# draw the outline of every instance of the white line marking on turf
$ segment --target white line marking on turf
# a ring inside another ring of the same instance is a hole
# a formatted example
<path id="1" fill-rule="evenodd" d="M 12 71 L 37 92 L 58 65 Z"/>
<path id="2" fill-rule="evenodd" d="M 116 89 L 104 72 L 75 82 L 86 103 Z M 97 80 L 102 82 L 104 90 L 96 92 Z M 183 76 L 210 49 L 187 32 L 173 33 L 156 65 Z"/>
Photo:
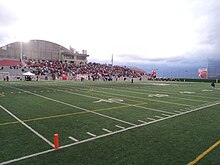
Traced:
<path id="1" fill-rule="evenodd" d="M 139 122 L 144 123 L 148 123 L 146 121 L 138 120 Z"/>
<path id="2" fill-rule="evenodd" d="M 96 137 L 96 135 L 92 133 L 88 132 L 86 133 L 91 136 Z"/>
<path id="3" fill-rule="evenodd" d="M 150 118 L 146 118 L 153 121 L 156 119 Z"/>
<path id="4" fill-rule="evenodd" d="M 161 110 L 153 109 L 154 108 L 149 108 L 141 106 L 134 105 L 120 102 L 114 102 L 116 103 L 124 105 L 127 105 L 143 109 L 147 109 L 148 110 L 160 112 L 172 114 L 176 114 L 174 113 Z M 91 96 L 86 95 L 73 92 L 66 91 L 66 93 L 73 94 L 85 97 L 96 99 L 100 99 L 102 98 Z M 64 92 L 64 90 L 60 90 L 58 91 Z M 104 93 L 106 93 L 105 91 Z M 189 106 L 188 104 L 187 106 Z"/>
<path id="5" fill-rule="evenodd" d="M 162 114 L 163 115 L 167 117 L 171 116 L 172 115 Z"/>
<path id="6" fill-rule="evenodd" d="M 159 102 L 168 104 L 179 105 L 184 106 L 188 106 L 188 107 L 192 105 L 184 104 L 176 103 L 172 102 L 159 100 L 146 98 L 139 97 L 133 96 L 124 95 L 120 94 L 113 93 L 101 91 L 95 91 L 101 93 L 105 93 L 109 95 L 110 94 L 118 96 L 122 96 L 132 98 L 148 100 L 155 102 Z M 102 88 L 105 89 L 107 88 Z"/>
<path id="7" fill-rule="evenodd" d="M 154 116 L 160 119 L 162 119 L 164 117 L 158 116 Z"/>
<path id="8" fill-rule="evenodd" d="M 65 105 L 72 107 L 88 112 L 101 116 L 107 118 L 118 121 L 124 123 L 131 125 L 135 126 L 134 125 L 136 124 L 133 124 L 133 123 L 122 120 L 112 117 L 96 112 L 88 110 L 88 109 L 83 108 L 67 103 L 57 100 L 44 96 L 34 93 L 33 93 L 29 91 L 28 91 L 18 88 L 8 86 L 11 88 L 12 88 L 23 91 L 23 92 L 31 94 L 45 99 L 55 102 Z"/>
<path id="9" fill-rule="evenodd" d="M 194 109 L 190 111 L 184 112 L 180 114 L 176 114 L 172 116 L 165 118 L 153 121 L 146 123 L 145 123 L 138 125 L 133 126 L 123 129 L 113 132 L 105 134 L 87 139 L 80 141 L 65 145 L 64 146 L 60 146 L 59 150 L 70 147 L 76 145 L 81 144 L 86 142 L 91 141 L 105 137 L 113 135 L 119 133 L 127 131 L 133 129 L 141 127 L 155 123 L 173 118 L 180 116 L 197 111 L 201 110 L 205 108 L 207 108 L 220 104 L 220 102 L 216 102 L 216 103 L 211 104 Z M 15 162 L 26 159 L 34 157 L 48 153 L 55 151 L 56 151 L 55 149 L 52 149 L 48 150 L 40 152 L 25 156 L 15 159 L 14 159 L 0 163 L 0 165 L 4 165 Z"/>
<path id="10" fill-rule="evenodd" d="M 68 138 L 76 142 L 80 141 L 70 136 Z"/>
<path id="11" fill-rule="evenodd" d="M 178 110 L 182 113 L 182 112 L 186 112 L 188 110 L 183 110 L 182 109 Z"/>
<path id="12" fill-rule="evenodd" d="M 114 125 L 117 127 L 123 129 L 124 129 L 126 128 L 118 125 Z"/>
<path id="13" fill-rule="evenodd" d="M 53 144 L 39 133 L 32 128 L 17 117 L 5 108 L 1 105 L 0 106 L 1 110 L 2 109 L 10 115 L 17 120 L 23 125 L 35 134 L 47 143 L 52 147 L 54 147 L 54 144 Z"/>
<path id="14" fill-rule="evenodd" d="M 103 128 L 102 130 L 107 132 L 109 133 L 113 132 L 107 129 Z"/>
<path id="15" fill-rule="evenodd" d="M 173 111 L 177 113 L 183 113 L 180 111 Z"/>

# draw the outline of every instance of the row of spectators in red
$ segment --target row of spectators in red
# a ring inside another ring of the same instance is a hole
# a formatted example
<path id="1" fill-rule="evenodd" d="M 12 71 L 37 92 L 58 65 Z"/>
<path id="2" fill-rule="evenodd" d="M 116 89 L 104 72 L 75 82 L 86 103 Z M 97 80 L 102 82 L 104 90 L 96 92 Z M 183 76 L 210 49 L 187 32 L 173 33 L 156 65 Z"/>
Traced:
<path id="1" fill-rule="evenodd" d="M 136 78 L 141 76 L 141 74 L 132 70 L 125 66 L 113 66 L 109 64 L 90 63 L 83 65 L 76 65 L 72 63 L 62 62 L 63 61 L 58 61 L 52 62 L 54 61 L 40 60 L 29 60 L 24 68 L 24 71 L 29 70 L 37 75 L 50 75 L 55 78 L 56 77 L 60 77 L 64 75 L 73 76 L 77 75 L 78 74 L 86 74 L 92 77 L 93 78 L 98 79 L 104 76 L 117 77 L 117 78 L 124 77 L 129 77 Z"/>

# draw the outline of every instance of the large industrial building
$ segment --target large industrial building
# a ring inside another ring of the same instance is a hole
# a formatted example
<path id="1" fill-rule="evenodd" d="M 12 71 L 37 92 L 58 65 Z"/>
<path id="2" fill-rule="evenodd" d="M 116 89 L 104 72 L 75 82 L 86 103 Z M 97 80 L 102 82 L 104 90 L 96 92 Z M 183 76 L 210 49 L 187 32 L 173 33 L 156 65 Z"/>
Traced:
<path id="1" fill-rule="evenodd" d="M 60 61 L 64 61 L 76 64 L 83 64 L 87 63 L 87 57 L 90 55 L 87 55 L 87 51 L 83 49 L 81 53 L 72 48 L 68 49 L 58 44 L 51 42 L 43 40 L 31 40 L 28 42 L 16 42 L 8 44 L 4 46 L 0 47 L 0 59 L 5 60 L 21 60 L 25 61 L 31 59 L 39 60 Z"/>

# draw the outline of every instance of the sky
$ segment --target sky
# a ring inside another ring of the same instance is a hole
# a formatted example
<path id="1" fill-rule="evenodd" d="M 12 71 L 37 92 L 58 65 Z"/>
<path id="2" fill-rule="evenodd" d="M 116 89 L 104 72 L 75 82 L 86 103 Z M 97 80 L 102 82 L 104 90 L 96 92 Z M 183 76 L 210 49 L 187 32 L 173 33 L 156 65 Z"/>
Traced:
<path id="1" fill-rule="evenodd" d="M 17 41 L 27 41 L 33 39 L 45 40 L 57 43 L 67 48 L 72 47 L 79 51 L 83 50 L 87 50 L 89 56 L 88 60 L 92 62 L 111 63 L 112 54 L 114 64 L 140 66 L 148 66 L 157 67 L 158 65 L 165 66 L 190 66 L 188 65 L 203 67 L 207 58 L 216 57 L 220 56 L 220 0 L 0 0 L 0 46 Z"/>

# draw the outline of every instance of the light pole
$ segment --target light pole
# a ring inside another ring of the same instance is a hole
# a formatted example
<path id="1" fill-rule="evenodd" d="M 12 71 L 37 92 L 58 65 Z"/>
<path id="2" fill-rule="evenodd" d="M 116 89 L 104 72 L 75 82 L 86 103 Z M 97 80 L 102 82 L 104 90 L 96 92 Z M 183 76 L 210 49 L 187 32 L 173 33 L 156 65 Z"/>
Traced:
<path id="1" fill-rule="evenodd" d="M 22 53 L 23 55 L 22 46 L 22 41 L 20 41 L 20 59 L 22 62 L 22 55 L 23 57 Z"/>

